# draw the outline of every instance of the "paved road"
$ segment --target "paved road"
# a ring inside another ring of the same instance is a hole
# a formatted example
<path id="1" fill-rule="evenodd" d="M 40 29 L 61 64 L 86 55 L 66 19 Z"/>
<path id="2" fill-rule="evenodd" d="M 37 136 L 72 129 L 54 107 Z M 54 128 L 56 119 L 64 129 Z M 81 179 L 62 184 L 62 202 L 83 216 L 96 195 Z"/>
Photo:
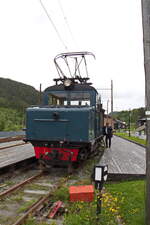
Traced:
<path id="1" fill-rule="evenodd" d="M 111 174 L 137 174 L 144 175 L 146 170 L 145 171 L 146 166 L 145 153 L 145 148 L 130 142 L 118 137 L 114 136 L 112 139 L 112 145 L 110 149 L 108 148 L 106 149 L 102 158 L 100 161 L 100 164 L 107 164 L 108 166 L 108 172 Z"/>

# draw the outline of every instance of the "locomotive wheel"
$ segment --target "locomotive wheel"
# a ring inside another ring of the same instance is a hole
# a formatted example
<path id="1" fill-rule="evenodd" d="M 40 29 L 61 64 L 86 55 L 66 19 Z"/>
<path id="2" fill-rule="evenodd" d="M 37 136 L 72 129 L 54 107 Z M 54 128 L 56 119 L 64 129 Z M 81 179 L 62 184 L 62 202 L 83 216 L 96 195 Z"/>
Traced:
<path id="1" fill-rule="evenodd" d="M 73 163 L 73 168 L 76 169 L 79 167 L 80 163 L 77 161 Z"/>
<path id="2" fill-rule="evenodd" d="M 73 165 L 71 161 L 68 166 L 68 174 L 72 174 L 73 172 Z"/>
<path id="3" fill-rule="evenodd" d="M 103 138 L 100 140 L 100 144 L 99 142 L 100 147 L 105 148 L 105 142 Z"/>
<path id="4" fill-rule="evenodd" d="M 50 171 L 50 170 L 52 167 L 53 166 L 46 165 L 44 161 L 43 160 L 39 160 L 39 167 L 41 171 L 45 172 Z"/>
<path id="5" fill-rule="evenodd" d="M 79 154 L 79 159 L 82 161 L 86 160 L 88 158 L 88 154 L 87 149 L 84 148 L 83 150 L 82 148 Z"/>
<path id="6" fill-rule="evenodd" d="M 39 168 L 42 172 L 44 170 L 45 166 L 44 162 L 43 161 L 39 159 L 38 163 L 39 161 Z"/>

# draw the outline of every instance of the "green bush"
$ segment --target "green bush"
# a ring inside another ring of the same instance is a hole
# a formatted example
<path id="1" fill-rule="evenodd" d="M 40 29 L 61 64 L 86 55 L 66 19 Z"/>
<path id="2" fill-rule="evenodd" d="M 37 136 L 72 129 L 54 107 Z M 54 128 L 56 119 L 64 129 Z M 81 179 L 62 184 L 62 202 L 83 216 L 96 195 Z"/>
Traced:
<path id="1" fill-rule="evenodd" d="M 23 123 L 24 121 L 24 117 L 23 113 L 20 112 L 14 109 L 6 108 L 4 108 L 0 107 L 0 131 L 14 131 L 22 129 L 24 125 Z"/>

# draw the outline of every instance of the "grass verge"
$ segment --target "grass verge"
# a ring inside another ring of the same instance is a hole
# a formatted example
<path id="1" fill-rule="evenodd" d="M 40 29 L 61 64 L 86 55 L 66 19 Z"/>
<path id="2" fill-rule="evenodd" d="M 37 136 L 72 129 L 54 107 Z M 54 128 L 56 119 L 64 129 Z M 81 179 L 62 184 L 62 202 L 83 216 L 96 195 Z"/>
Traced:
<path id="1" fill-rule="evenodd" d="M 141 138 L 130 136 L 129 138 L 128 134 L 124 133 L 115 133 L 116 136 L 123 137 L 124 138 L 135 142 L 146 146 L 146 140 L 140 139 Z"/>
<path id="2" fill-rule="evenodd" d="M 97 201 L 96 195 L 93 202 L 69 202 L 69 196 L 68 185 L 61 188 L 54 194 L 53 199 L 54 201 L 59 200 L 64 201 L 66 210 L 65 211 L 63 225 L 99 225 L 97 224 L 105 225 L 119 225 L 117 224 L 126 225 L 145 225 L 145 201 L 144 197 L 145 181 L 141 180 L 139 181 L 132 181 L 117 183 L 111 183 L 105 184 L 104 191 L 102 195 L 102 207 L 101 214 L 96 215 Z M 26 225 L 33 225 L 37 224 L 42 225 L 46 225 L 46 222 L 40 223 L 36 223 L 35 219 L 31 217 L 27 220 Z M 55 224 L 55 222 L 51 224 Z"/>
<path id="3" fill-rule="evenodd" d="M 114 183 L 110 183 L 105 185 L 105 189 L 102 195 L 102 209 L 101 214 L 97 215 L 96 216 L 97 198 L 92 202 L 88 203 L 84 202 L 68 202 L 68 211 L 65 215 L 64 220 L 64 225 L 89 225 L 93 224 L 110 225 L 116 225 L 120 223 L 123 225 L 145 225 L 144 219 L 145 220 L 144 196 L 145 182 L 143 181 L 127 181 L 129 182 Z"/>
<path id="4" fill-rule="evenodd" d="M 132 181 L 117 183 L 113 184 L 111 183 L 106 185 L 106 188 L 109 193 L 113 196 L 113 202 L 116 202 L 116 205 L 118 205 L 118 211 L 125 224 L 130 225 L 144 225 L 145 223 L 145 193 L 145 181 L 142 180 L 138 181 Z"/>

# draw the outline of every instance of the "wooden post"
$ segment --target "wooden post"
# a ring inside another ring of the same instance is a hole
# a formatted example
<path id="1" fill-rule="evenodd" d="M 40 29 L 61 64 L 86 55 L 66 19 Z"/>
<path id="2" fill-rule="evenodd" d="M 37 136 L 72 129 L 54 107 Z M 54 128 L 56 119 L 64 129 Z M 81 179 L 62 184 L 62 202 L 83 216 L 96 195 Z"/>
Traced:
<path id="1" fill-rule="evenodd" d="M 142 0 L 142 14 L 143 28 L 143 32 L 144 52 L 144 57 L 145 77 L 145 87 L 146 107 L 146 113 L 147 117 L 146 126 L 147 142 L 146 151 L 146 219 L 145 223 L 146 225 L 150 225 L 150 0 Z"/>

